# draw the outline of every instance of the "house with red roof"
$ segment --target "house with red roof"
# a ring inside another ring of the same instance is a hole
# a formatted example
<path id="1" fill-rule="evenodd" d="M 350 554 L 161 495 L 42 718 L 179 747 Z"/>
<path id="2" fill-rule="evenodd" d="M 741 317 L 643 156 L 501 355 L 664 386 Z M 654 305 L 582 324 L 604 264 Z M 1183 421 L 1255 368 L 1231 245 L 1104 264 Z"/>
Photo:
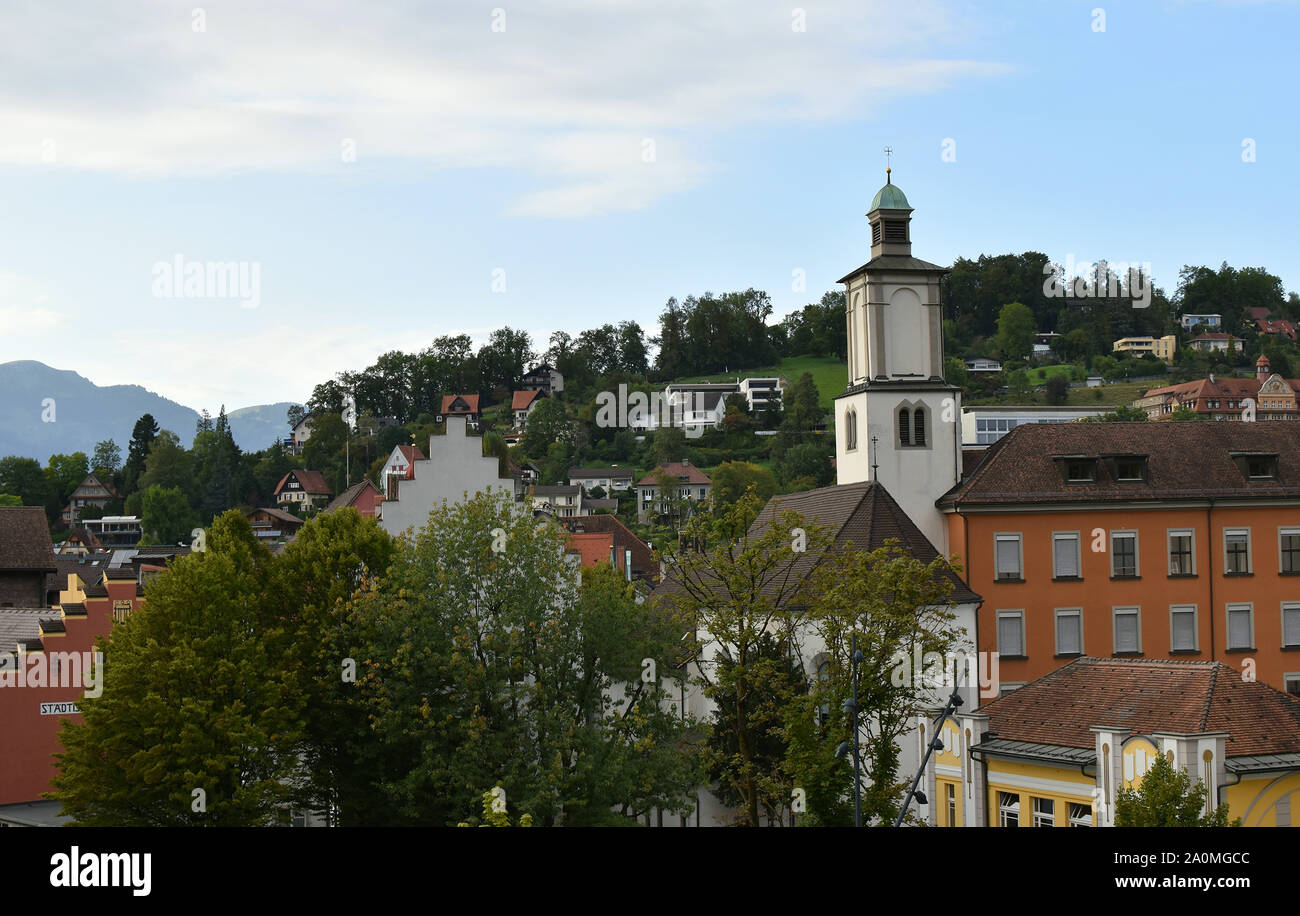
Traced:
<path id="1" fill-rule="evenodd" d="M 526 427 L 528 416 L 541 400 L 547 396 L 546 391 L 539 389 L 517 391 L 512 394 L 512 413 L 513 429 L 523 431 Z"/>
<path id="2" fill-rule="evenodd" d="M 277 503 L 281 505 L 294 504 L 308 511 L 324 506 L 333 497 L 332 491 L 321 472 L 312 470 L 296 469 L 287 473 L 276 486 L 274 493 Z"/>
<path id="3" fill-rule="evenodd" d="M 476 394 L 457 394 L 453 395 L 445 395 L 442 400 L 438 421 L 444 423 L 447 417 L 462 417 L 466 419 L 470 429 L 477 429 L 481 416 L 480 403 L 480 396 Z"/>
<path id="4" fill-rule="evenodd" d="M 1226 802 L 1229 820 L 1240 818 L 1243 826 L 1294 826 L 1300 823 L 1300 699 L 1259 681 L 1246 679 L 1233 667 L 1211 660 L 1095 657 L 1083 656 L 974 710 L 962 711 L 934 723 L 920 719 L 919 745 L 939 740 L 924 773 L 922 788 L 931 803 L 922 810 L 931 826 L 1069 827 L 1114 826 L 1119 791 L 1138 788 L 1159 754 L 1206 788 L 1204 815 Z"/>
<path id="5" fill-rule="evenodd" d="M 414 478 L 414 466 L 416 461 L 428 460 L 423 451 L 416 445 L 396 445 L 380 473 L 380 489 L 385 498 L 396 498 L 396 490 L 392 480 L 409 480 Z"/>
<path id="6" fill-rule="evenodd" d="M 663 464 L 646 475 L 636 485 L 638 497 L 637 503 L 638 522 L 647 524 L 654 516 L 667 514 L 670 510 L 670 500 L 678 499 L 699 503 L 710 498 L 712 489 L 711 478 L 688 460 Z M 665 473 L 674 483 L 670 491 L 661 492 L 660 479 Z"/>
<path id="7" fill-rule="evenodd" d="M 325 512 L 343 508 L 355 508 L 363 517 L 377 517 L 380 513 L 377 508 L 384 498 L 384 494 L 368 479 L 364 479 L 348 488 L 332 500 L 326 507 Z"/>

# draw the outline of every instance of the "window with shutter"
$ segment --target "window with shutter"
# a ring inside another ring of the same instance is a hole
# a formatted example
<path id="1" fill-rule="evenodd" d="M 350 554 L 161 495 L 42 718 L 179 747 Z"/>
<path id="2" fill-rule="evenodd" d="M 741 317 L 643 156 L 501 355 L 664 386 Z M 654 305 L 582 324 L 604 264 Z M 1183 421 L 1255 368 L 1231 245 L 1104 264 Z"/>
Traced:
<path id="1" fill-rule="evenodd" d="M 923 408 L 917 407 L 913 414 L 913 440 L 912 445 L 920 447 L 926 446 L 926 432 L 925 423 L 926 413 Z"/>
<path id="2" fill-rule="evenodd" d="M 1245 649 L 1252 648 L 1251 621 L 1251 607 L 1242 605 L 1234 607 L 1230 605 L 1227 611 L 1228 625 L 1228 649 Z"/>
<path id="3" fill-rule="evenodd" d="M 1057 655 L 1077 655 L 1082 653 L 1081 612 L 1076 610 L 1071 611 L 1057 611 L 1056 624 Z"/>
<path id="4" fill-rule="evenodd" d="M 1115 627 L 1115 652 L 1120 653 L 1124 652 L 1133 653 L 1140 651 L 1139 627 L 1139 613 L 1135 610 L 1130 609 L 1126 610 L 1116 610 L 1114 615 Z"/>
<path id="5" fill-rule="evenodd" d="M 1001 656 L 1014 657 L 1022 657 L 1024 654 L 1022 634 L 1022 617 L 1018 614 L 1007 614 L 998 617 L 998 651 Z"/>
<path id="6" fill-rule="evenodd" d="M 1282 611 L 1283 615 L 1283 646 L 1290 648 L 1300 647 L 1300 603 L 1283 605 Z"/>
<path id="7" fill-rule="evenodd" d="M 1016 535 L 996 536 L 996 578 L 1001 579 L 1022 579 L 1022 573 L 1020 555 L 1020 537 Z"/>
<path id="8" fill-rule="evenodd" d="M 1194 651 L 1196 647 L 1196 613 L 1195 608 L 1187 607 L 1176 607 L 1171 609 L 1171 651 Z"/>
<path id="9" fill-rule="evenodd" d="M 910 412 L 906 407 L 899 410 L 898 425 L 900 446 L 911 446 Z"/>
<path id="10" fill-rule="evenodd" d="M 1056 578 L 1076 578 L 1080 576 L 1079 563 L 1079 539 L 1077 534 L 1059 534 L 1054 536 L 1054 574 Z"/>
<path id="11" fill-rule="evenodd" d="M 1280 573 L 1300 573 L 1300 530 L 1294 529 L 1283 529 L 1280 534 Z"/>

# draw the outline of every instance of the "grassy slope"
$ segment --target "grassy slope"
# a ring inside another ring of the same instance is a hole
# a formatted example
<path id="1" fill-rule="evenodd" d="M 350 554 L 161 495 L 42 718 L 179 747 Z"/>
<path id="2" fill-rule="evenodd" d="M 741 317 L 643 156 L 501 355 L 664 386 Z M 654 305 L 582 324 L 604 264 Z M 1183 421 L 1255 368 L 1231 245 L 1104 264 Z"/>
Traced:
<path id="1" fill-rule="evenodd" d="M 676 380 L 680 382 L 732 382 L 738 378 L 770 376 L 781 376 L 795 383 L 804 371 L 811 372 L 819 393 L 822 406 L 830 412 L 833 399 L 844 391 L 847 383 L 847 368 L 845 363 L 829 357 L 799 356 L 782 359 L 777 365 L 739 370 L 705 376 L 691 376 Z"/>
<path id="2" fill-rule="evenodd" d="M 1105 385 L 1099 389 L 1075 388 L 1070 389 L 1068 402 L 1070 406 L 1115 406 L 1128 405 L 1152 388 L 1161 386 L 1158 382 L 1148 381 L 1139 382 L 1116 382 Z M 1016 398 L 1009 395 L 992 398 L 974 399 L 962 402 L 967 406 L 986 405 L 1047 404 L 1044 391 L 1034 391 L 1030 398 Z M 1102 396 L 1098 399 L 1096 391 L 1102 391 Z"/>

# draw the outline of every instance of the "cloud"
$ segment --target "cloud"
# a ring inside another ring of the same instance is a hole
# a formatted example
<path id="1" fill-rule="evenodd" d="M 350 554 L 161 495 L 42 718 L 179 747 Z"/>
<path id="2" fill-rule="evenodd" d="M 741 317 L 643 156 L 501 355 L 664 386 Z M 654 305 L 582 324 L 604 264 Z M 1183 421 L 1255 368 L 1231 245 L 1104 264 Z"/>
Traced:
<path id="1" fill-rule="evenodd" d="M 1000 65 L 935 57 L 934 49 L 954 46 L 973 26 L 937 0 L 831 0 L 805 10 L 806 31 L 797 31 L 794 10 L 745 0 L 582 3 L 566 0 L 510 4 L 498 20 L 489 6 L 388 0 L 367 3 L 321 2 L 290 10 L 258 0 L 242 0 L 206 7 L 204 31 L 195 31 L 190 7 L 157 0 L 28 5 L 8 13 L 0 38 L 0 118 L 6 125 L 0 163 L 77 168 L 145 176 L 226 174 L 246 171 L 488 167 L 520 171 L 535 185 L 512 204 L 514 214 L 537 217 L 579 217 L 644 207 L 703 181 L 712 166 L 700 152 L 714 132 L 758 122 L 794 123 L 868 116 L 890 100 L 1004 72 Z M 356 162 L 344 162 L 343 142 L 355 142 Z M 655 141 L 655 159 L 644 158 L 647 139 Z"/>

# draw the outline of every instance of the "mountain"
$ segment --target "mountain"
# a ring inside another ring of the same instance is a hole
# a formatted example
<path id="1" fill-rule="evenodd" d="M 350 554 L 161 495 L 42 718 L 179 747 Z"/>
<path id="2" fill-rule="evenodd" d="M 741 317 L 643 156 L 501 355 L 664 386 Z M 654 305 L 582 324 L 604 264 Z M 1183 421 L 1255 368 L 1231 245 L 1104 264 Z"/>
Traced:
<path id="1" fill-rule="evenodd" d="M 84 451 L 89 457 L 98 441 L 113 438 L 125 456 L 135 422 L 145 413 L 152 413 L 160 428 L 173 430 L 187 447 L 191 444 L 199 413 L 137 385 L 98 386 L 72 370 L 58 370 L 39 362 L 25 360 L 0 364 L 0 457 L 12 455 L 35 458 L 44 464 L 52 454 Z M 286 413 L 290 403 L 250 407 L 228 412 L 233 435 L 240 448 L 247 451 L 265 449 L 272 441 L 287 434 Z"/>

